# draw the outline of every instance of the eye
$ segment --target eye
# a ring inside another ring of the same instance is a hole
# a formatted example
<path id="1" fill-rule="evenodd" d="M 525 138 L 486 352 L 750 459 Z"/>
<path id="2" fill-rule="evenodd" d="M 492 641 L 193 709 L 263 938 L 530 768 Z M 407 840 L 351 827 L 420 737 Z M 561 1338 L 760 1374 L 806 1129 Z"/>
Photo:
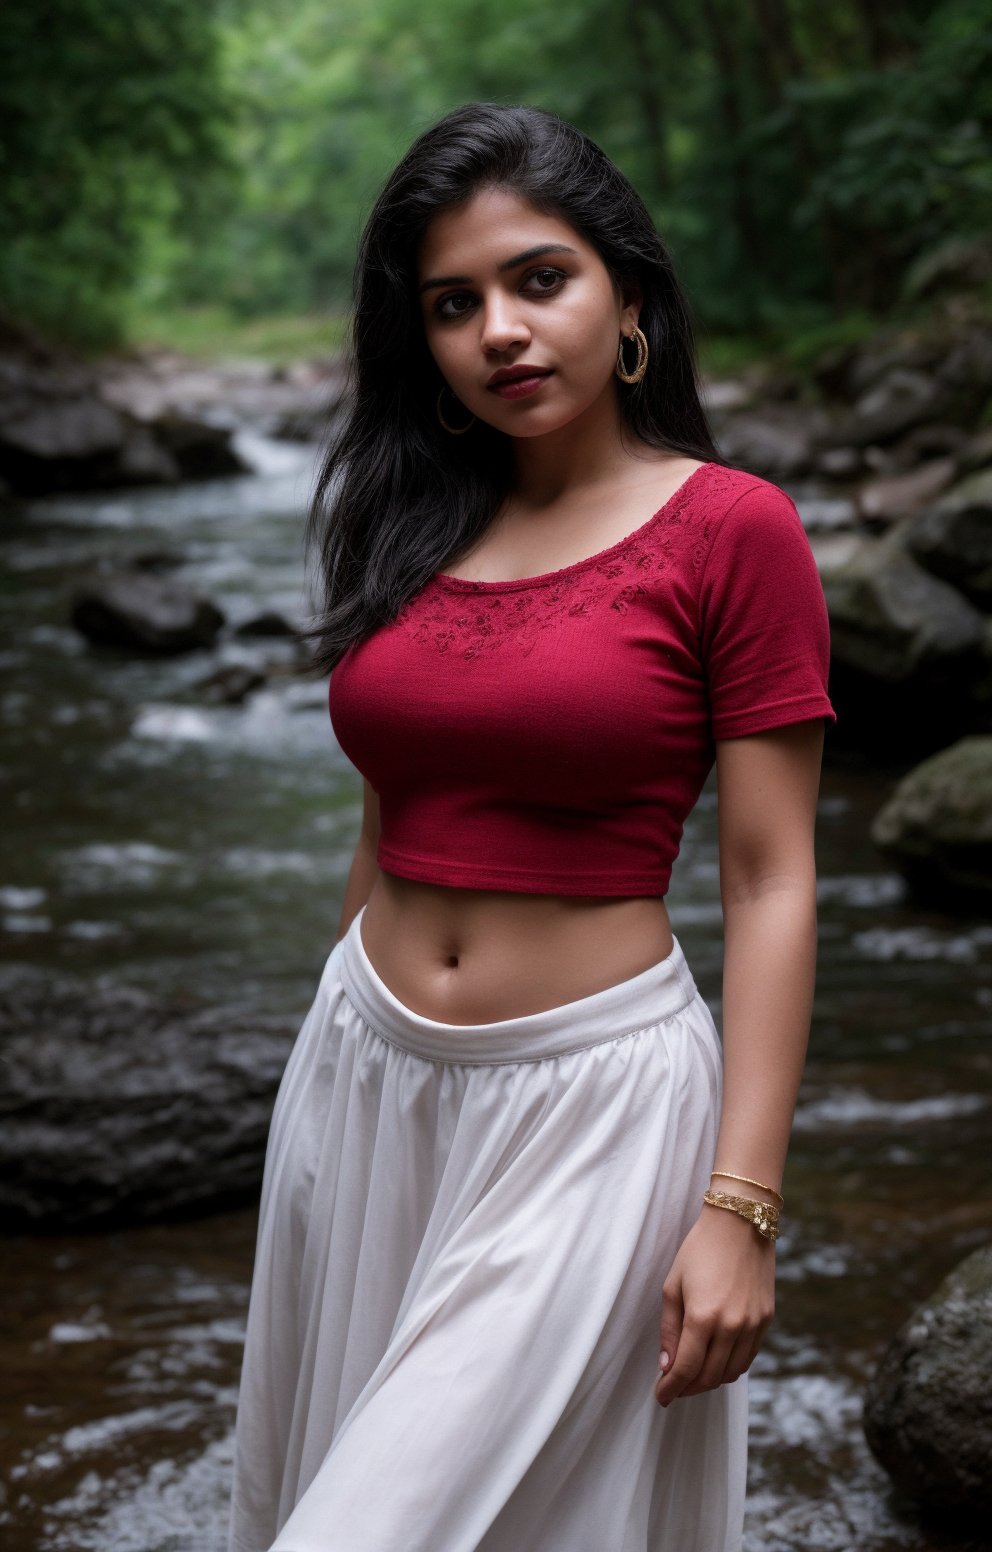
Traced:
<path id="1" fill-rule="evenodd" d="M 542 282 L 538 287 L 539 292 L 547 292 L 557 289 L 559 282 L 563 282 L 567 277 L 564 272 L 555 268 L 545 267 L 538 270 L 532 271 L 527 279 Z"/>
<path id="2" fill-rule="evenodd" d="M 449 303 L 456 303 L 460 301 L 471 303 L 473 299 L 469 293 L 465 292 L 450 293 L 442 298 L 437 302 L 435 310 L 438 316 L 444 319 L 448 319 L 463 316 L 467 308 L 456 307 L 453 311 L 446 310 Z"/>

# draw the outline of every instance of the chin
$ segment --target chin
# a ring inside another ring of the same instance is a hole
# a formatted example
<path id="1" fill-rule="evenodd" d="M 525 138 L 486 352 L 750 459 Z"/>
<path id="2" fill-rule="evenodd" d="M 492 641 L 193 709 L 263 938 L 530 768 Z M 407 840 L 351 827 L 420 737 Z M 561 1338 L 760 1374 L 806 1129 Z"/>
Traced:
<path id="1" fill-rule="evenodd" d="M 535 405 L 530 413 L 508 415 L 501 424 L 488 416 L 482 417 L 496 429 L 515 439 L 530 439 L 557 432 L 575 421 L 588 406 L 560 408 L 555 409 L 548 405 L 539 406 Z"/>

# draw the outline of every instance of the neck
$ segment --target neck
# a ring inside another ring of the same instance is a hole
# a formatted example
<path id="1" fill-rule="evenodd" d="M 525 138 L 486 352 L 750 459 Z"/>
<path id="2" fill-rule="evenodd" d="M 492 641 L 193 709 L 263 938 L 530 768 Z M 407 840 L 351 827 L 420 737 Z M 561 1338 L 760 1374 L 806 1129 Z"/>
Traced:
<path id="1" fill-rule="evenodd" d="M 546 507 L 570 496 L 611 481 L 637 458 L 638 440 L 624 428 L 613 385 L 608 383 L 605 392 L 581 414 L 557 430 L 540 436 L 513 438 L 514 477 L 512 498 L 522 506 L 534 509 Z"/>

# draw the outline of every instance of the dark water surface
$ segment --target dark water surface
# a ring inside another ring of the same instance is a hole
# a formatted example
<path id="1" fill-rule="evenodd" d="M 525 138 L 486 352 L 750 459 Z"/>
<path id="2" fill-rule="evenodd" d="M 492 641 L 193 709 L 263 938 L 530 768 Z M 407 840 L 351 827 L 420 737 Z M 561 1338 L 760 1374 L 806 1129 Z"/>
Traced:
<path id="1" fill-rule="evenodd" d="M 303 614 L 301 531 L 312 466 L 303 450 L 254 443 L 260 474 L 166 492 L 126 492 L 40 501 L 10 524 L 3 540 L 3 792 L 7 834 L 0 892 L 0 989 L 36 979 L 81 996 L 120 981 L 162 994 L 189 987 L 208 1005 L 250 996 L 260 1008 L 304 1016 L 332 941 L 360 815 L 360 780 L 335 745 L 326 712 L 326 682 L 293 678 L 288 645 L 245 641 L 171 660 L 138 659 L 88 648 L 67 623 L 70 586 L 89 562 L 168 547 L 183 558 L 177 574 L 210 592 L 236 623 L 266 606 Z M 957 1260 L 992 1236 L 992 1052 L 992 922 L 912 905 L 869 843 L 868 825 L 894 778 L 827 763 L 818 828 L 821 959 L 811 1043 L 785 1185 L 776 1321 L 751 1372 L 752 1415 L 747 1552 L 934 1552 L 971 1546 L 921 1526 L 866 1451 L 860 1424 L 862 1386 L 890 1335 Z M 235 1399 L 256 1222 L 252 1209 L 190 1222 L 86 1236 L 5 1240 L 0 1268 L 0 1530 L 18 1552 L 223 1552 Z M 690 820 L 668 900 L 674 927 L 719 1024 L 721 945 L 713 781 Z M 268 661 L 277 676 L 240 707 L 210 705 L 196 684 L 221 661 Z"/>

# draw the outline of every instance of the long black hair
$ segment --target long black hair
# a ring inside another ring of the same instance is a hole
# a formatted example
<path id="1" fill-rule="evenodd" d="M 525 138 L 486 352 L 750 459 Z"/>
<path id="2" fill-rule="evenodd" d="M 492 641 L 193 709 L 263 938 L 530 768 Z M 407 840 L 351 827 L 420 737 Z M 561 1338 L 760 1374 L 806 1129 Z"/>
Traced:
<path id="1" fill-rule="evenodd" d="M 427 346 L 416 287 L 418 245 L 433 217 L 488 186 L 508 191 L 565 220 L 595 248 L 618 286 L 635 277 L 644 293 L 638 322 L 649 343 L 647 374 L 635 387 L 617 383 L 623 420 L 644 443 L 705 461 L 720 461 L 700 398 L 689 306 L 675 275 L 671 258 L 641 197 L 601 148 L 574 126 L 542 108 L 481 102 L 462 105 L 420 134 L 383 186 L 361 235 L 355 266 L 348 411 L 331 437 L 309 506 L 305 535 L 307 557 L 317 552 L 324 606 L 304 636 L 317 639 L 311 662 L 319 672 L 330 672 L 348 647 L 391 620 L 436 571 L 444 571 L 481 536 L 510 490 L 513 467 L 509 436 L 478 420 L 465 435 L 451 436 L 439 423 L 435 405 L 444 380 Z"/>

